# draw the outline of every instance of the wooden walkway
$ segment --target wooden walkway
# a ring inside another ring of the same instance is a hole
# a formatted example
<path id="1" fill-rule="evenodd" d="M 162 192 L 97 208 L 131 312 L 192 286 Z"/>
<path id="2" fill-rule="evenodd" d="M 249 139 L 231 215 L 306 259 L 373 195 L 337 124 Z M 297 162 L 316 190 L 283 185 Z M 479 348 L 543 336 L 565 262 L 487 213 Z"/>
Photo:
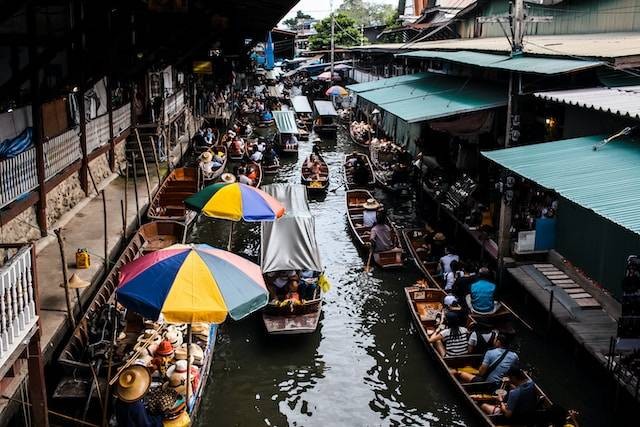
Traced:
<path id="1" fill-rule="evenodd" d="M 581 288 L 579 284 L 568 278 L 554 279 L 544 275 L 537 267 L 541 264 L 531 264 L 508 268 L 508 272 L 548 311 L 550 306 L 554 319 L 568 331 L 585 350 L 606 366 L 606 355 L 609 350 L 609 344 L 611 337 L 616 337 L 617 325 L 615 314 L 611 314 L 604 310 L 599 302 L 587 291 Z M 571 281 L 575 283 L 575 287 L 567 288 L 565 283 L 553 283 L 557 281 Z M 578 288 L 578 293 L 572 290 Z M 575 298 L 576 294 L 580 298 Z"/>

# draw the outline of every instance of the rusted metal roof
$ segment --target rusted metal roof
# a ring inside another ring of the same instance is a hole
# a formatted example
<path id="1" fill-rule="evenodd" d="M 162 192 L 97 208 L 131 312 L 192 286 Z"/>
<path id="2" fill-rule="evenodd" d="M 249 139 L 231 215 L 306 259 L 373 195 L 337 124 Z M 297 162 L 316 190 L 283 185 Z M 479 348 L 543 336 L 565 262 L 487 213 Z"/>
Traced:
<path id="1" fill-rule="evenodd" d="M 640 86 L 627 86 L 614 88 L 604 87 L 543 92 L 534 93 L 534 96 L 544 100 L 587 108 L 636 119 L 640 119 Z"/>

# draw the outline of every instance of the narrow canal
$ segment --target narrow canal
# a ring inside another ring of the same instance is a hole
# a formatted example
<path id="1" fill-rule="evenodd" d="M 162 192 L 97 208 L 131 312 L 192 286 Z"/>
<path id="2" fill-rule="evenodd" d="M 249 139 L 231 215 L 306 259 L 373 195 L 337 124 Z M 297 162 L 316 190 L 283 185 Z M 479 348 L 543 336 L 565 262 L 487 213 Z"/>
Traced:
<path id="1" fill-rule="evenodd" d="M 472 426 L 479 425 L 446 378 L 439 370 L 414 332 L 402 290 L 421 276 L 409 260 L 401 271 L 382 272 L 378 267 L 370 277 L 363 273 L 365 261 L 356 250 L 350 235 L 346 219 L 342 167 L 343 154 L 355 148 L 342 132 L 336 144 L 322 147 L 331 173 L 330 190 L 324 200 L 310 201 L 316 220 L 316 232 L 324 265 L 333 287 L 325 297 L 321 322 L 317 332 L 306 336 L 267 337 L 259 315 L 237 322 L 229 321 L 221 328 L 211 375 L 201 407 L 198 425 L 235 426 L 384 426 L 391 425 Z M 572 352 L 520 327 L 519 351 L 522 359 L 535 368 L 532 374 L 556 402 L 581 411 L 582 426 L 606 425 L 607 408 L 596 380 L 584 374 L 572 360 Z M 392 219 L 402 228 L 419 224 L 413 201 L 395 200 L 377 189 L 375 196 L 384 203 Z M 205 218 L 198 221 L 190 236 L 191 240 L 224 247 L 229 224 Z M 258 262 L 259 246 L 259 227 L 241 223 L 234 237 L 233 250 Z M 311 149 L 311 143 L 302 143 L 298 159 L 286 160 L 273 182 L 299 183 L 300 165 Z"/>

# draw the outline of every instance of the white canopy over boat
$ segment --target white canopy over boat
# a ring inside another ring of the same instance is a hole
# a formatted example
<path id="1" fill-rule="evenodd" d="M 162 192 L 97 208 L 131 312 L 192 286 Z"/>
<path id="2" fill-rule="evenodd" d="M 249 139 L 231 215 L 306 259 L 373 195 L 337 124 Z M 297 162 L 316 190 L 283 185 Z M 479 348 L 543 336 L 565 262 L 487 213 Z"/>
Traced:
<path id="1" fill-rule="evenodd" d="M 310 270 L 319 272 L 323 270 L 319 250 L 315 234 L 315 221 L 308 206 L 306 188 L 299 184 L 272 184 L 260 188 L 285 205 L 286 212 L 284 216 L 275 222 L 262 222 L 261 229 L 261 264 L 263 273 L 286 270 Z"/>
<path id="2" fill-rule="evenodd" d="M 297 113 L 312 113 L 313 111 L 307 97 L 303 95 L 298 96 L 291 97 L 291 104 L 292 102 L 293 110 Z"/>

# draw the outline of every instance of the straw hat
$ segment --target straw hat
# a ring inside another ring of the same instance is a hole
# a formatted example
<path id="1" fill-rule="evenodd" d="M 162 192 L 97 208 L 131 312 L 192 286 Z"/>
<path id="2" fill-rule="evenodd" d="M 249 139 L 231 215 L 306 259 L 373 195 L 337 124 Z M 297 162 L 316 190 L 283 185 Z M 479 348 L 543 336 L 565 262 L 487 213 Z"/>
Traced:
<path id="1" fill-rule="evenodd" d="M 116 394 L 119 399 L 125 402 L 135 402 L 144 396 L 149 388 L 151 381 L 150 375 L 146 368 L 142 366 L 131 366 L 123 371 L 119 376 L 116 388 Z"/>
<path id="2" fill-rule="evenodd" d="M 71 277 L 69 278 L 67 283 L 69 289 L 83 289 L 88 287 L 92 284 L 90 282 L 82 279 L 74 273 L 73 273 Z M 60 287 L 64 287 L 64 284 L 61 284 Z"/>
<path id="3" fill-rule="evenodd" d="M 198 344 L 192 343 L 191 345 L 190 352 L 192 364 L 198 365 L 202 365 L 204 357 L 204 352 L 202 348 Z M 175 354 L 176 360 L 187 360 L 187 344 L 185 343 L 177 350 Z"/>
<path id="4" fill-rule="evenodd" d="M 221 180 L 225 183 L 235 183 L 236 181 L 236 179 L 234 175 L 230 173 L 223 173 L 221 176 Z"/>
<path id="5" fill-rule="evenodd" d="M 441 242 L 446 240 L 446 238 L 444 234 L 440 232 L 439 232 L 435 234 L 433 238 L 434 241 L 439 241 Z"/>
<path id="6" fill-rule="evenodd" d="M 377 210 L 380 206 L 380 205 L 375 199 L 371 198 L 370 198 L 363 204 L 363 208 L 366 210 Z"/>
<path id="7" fill-rule="evenodd" d="M 176 330 L 169 330 L 165 335 L 165 339 L 169 341 L 174 349 L 178 348 L 182 345 L 183 341 L 183 338 L 181 333 Z"/>
<path id="8" fill-rule="evenodd" d="M 173 355 L 174 351 L 173 347 L 171 344 L 171 342 L 165 339 L 159 345 L 155 352 L 156 355 L 165 357 Z"/>
<path id="9" fill-rule="evenodd" d="M 169 378 L 173 376 L 175 374 L 185 374 L 185 378 L 186 378 L 187 366 L 187 361 L 185 360 L 177 360 L 174 364 L 169 367 L 166 374 Z"/>
<path id="10" fill-rule="evenodd" d="M 210 151 L 206 151 L 201 154 L 201 159 L 206 162 L 211 161 L 212 157 L 213 157 L 211 152 Z"/>

